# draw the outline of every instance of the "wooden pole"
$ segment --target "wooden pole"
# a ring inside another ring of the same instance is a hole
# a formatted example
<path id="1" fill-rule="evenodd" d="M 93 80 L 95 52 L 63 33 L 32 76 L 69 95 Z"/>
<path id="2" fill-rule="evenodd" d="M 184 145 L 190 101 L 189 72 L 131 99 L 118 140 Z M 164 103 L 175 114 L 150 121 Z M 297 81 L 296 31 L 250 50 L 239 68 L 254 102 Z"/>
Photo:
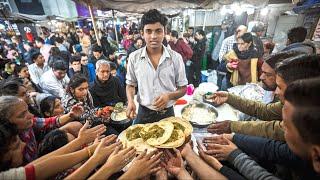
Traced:
<path id="1" fill-rule="evenodd" d="M 92 21 L 93 26 L 95 34 L 97 40 L 97 44 L 100 46 L 101 46 L 100 37 L 99 39 L 98 33 L 96 28 L 96 24 L 93 14 L 91 5 L 88 4 L 88 7 Z"/>
<path id="2" fill-rule="evenodd" d="M 117 30 L 116 25 L 116 20 L 114 10 L 112 9 L 113 23 L 114 28 L 115 32 L 117 46 L 118 48 L 118 52 L 119 50 L 119 42 Z"/>
<path id="3" fill-rule="evenodd" d="M 205 30 L 206 24 L 207 14 L 205 10 L 204 12 L 205 14 L 203 24 L 203 28 L 202 28 L 204 32 Z"/>

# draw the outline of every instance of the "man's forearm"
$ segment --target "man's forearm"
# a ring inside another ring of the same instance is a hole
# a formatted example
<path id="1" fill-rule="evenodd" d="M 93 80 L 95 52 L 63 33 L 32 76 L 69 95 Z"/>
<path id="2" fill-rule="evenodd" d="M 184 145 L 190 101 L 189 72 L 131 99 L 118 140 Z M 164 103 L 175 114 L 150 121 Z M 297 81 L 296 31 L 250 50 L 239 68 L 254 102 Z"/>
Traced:
<path id="1" fill-rule="evenodd" d="M 62 155 L 64 154 L 71 153 L 80 149 L 85 143 L 81 139 L 77 138 L 62 147 L 54 151 L 39 158 L 32 162 L 33 163 L 38 163 L 54 156 Z M 97 145 L 94 145 L 89 147 L 92 153 L 94 151 Z"/>
<path id="2" fill-rule="evenodd" d="M 72 117 L 70 116 L 70 112 L 68 113 L 63 115 L 59 117 L 59 122 L 61 126 L 65 125 L 66 123 L 72 120 Z"/>
<path id="3" fill-rule="evenodd" d="M 201 179 L 208 179 L 208 177 L 213 177 L 217 179 L 226 179 L 223 175 L 214 169 L 212 168 L 207 164 L 203 161 L 202 161 L 200 157 L 193 152 L 191 152 L 184 157 L 185 158 L 187 162 L 196 173 L 199 177 Z"/>
<path id="4" fill-rule="evenodd" d="M 90 159 L 86 161 L 83 165 L 70 175 L 66 178 L 66 180 L 77 179 L 87 179 L 87 178 L 90 174 L 98 165 L 98 160 L 93 157 L 90 158 Z"/>
<path id="5" fill-rule="evenodd" d="M 169 93 L 169 99 L 171 100 L 175 100 L 185 95 L 186 91 L 186 86 L 181 86 L 183 87 L 178 87 L 178 89 L 176 91 Z"/>
<path id="6" fill-rule="evenodd" d="M 131 85 L 127 85 L 126 88 L 126 90 L 128 102 L 133 102 L 134 101 L 135 87 Z"/>
<path id="7" fill-rule="evenodd" d="M 86 150 L 84 149 L 76 152 L 63 155 L 50 157 L 43 161 L 37 162 L 32 162 L 29 164 L 33 164 L 35 168 L 35 171 L 36 179 L 46 179 L 56 174 L 57 173 L 62 171 L 68 168 L 70 168 L 79 163 L 87 158 L 88 158 L 88 154 Z"/>

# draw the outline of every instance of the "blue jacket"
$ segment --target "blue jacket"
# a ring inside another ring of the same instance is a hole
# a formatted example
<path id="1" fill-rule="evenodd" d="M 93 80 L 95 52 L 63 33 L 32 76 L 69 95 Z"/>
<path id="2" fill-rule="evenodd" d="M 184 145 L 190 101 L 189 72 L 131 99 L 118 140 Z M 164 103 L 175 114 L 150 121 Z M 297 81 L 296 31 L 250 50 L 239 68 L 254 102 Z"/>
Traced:
<path id="1" fill-rule="evenodd" d="M 94 65 L 92 63 L 88 63 L 87 66 L 89 73 L 89 84 L 93 84 L 96 77 L 96 74 Z"/>
<path id="2" fill-rule="evenodd" d="M 258 162 L 268 162 L 281 165 L 287 168 L 289 168 L 295 178 L 293 179 L 309 179 L 307 180 L 316 179 L 320 179 L 320 175 L 316 173 L 313 169 L 312 165 L 308 162 L 302 159 L 296 155 L 291 151 L 286 143 L 282 141 L 278 141 L 270 139 L 260 137 L 244 135 L 240 134 L 235 134 L 233 138 L 233 142 L 237 145 L 237 147 L 250 156 L 257 159 Z"/>

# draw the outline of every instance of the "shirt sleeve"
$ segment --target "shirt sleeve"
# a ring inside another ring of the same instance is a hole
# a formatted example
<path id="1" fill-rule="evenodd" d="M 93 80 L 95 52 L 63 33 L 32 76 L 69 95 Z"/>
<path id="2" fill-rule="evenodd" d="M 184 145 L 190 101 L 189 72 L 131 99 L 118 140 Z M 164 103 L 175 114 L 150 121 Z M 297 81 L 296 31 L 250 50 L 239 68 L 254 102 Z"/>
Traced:
<path id="1" fill-rule="evenodd" d="M 35 71 L 34 66 L 31 65 L 27 68 L 29 68 L 29 72 L 31 80 L 36 84 L 38 84 L 40 80 L 40 77 L 37 76 Z"/>
<path id="2" fill-rule="evenodd" d="M 241 150 L 237 149 L 233 151 L 232 151 L 227 159 L 227 160 L 237 168 L 241 174 L 243 174 L 247 179 L 264 180 L 277 180 L 279 179 L 262 167 L 249 156 L 242 152 Z"/>
<path id="3" fill-rule="evenodd" d="M 219 61 L 221 62 L 223 58 L 224 54 L 225 55 L 227 51 L 227 39 L 223 40 L 219 54 Z"/>
<path id="4" fill-rule="evenodd" d="M 55 116 L 55 117 L 44 118 L 36 117 L 33 118 L 33 128 L 35 128 L 35 129 L 40 131 L 44 130 L 53 129 L 51 128 L 56 128 L 60 127 L 59 120 L 59 118 Z"/>
<path id="5" fill-rule="evenodd" d="M 269 121 L 275 119 L 282 119 L 282 109 L 283 105 L 280 102 L 265 104 L 261 102 L 246 99 L 236 95 L 229 93 L 228 99 L 227 102 L 229 104 L 240 111 L 251 116 L 253 116 L 259 118 L 259 119 Z"/>
<path id="6" fill-rule="evenodd" d="M 135 54 L 130 54 L 129 57 L 127 68 L 126 80 L 126 84 L 129 85 L 131 85 L 137 87 L 137 80 L 134 70 L 134 57 L 133 55 Z"/>
<path id="7" fill-rule="evenodd" d="M 26 171 L 24 167 L 21 167 L 17 168 L 12 168 L 6 171 L 0 172 L 0 179 L 3 180 L 7 180 L 11 179 L 18 180 L 25 180 L 27 179 L 26 175 Z"/>
<path id="8" fill-rule="evenodd" d="M 244 178 L 238 173 L 232 169 L 226 166 L 223 166 L 219 171 L 221 174 L 228 178 L 228 180 L 245 180 L 245 178 Z"/>
<path id="9" fill-rule="evenodd" d="M 276 140 L 285 141 L 284 135 L 284 131 L 281 124 L 282 121 L 232 121 L 230 127 L 232 132 L 254 136 L 256 136 L 268 138 Z"/>
<path id="10" fill-rule="evenodd" d="M 49 80 L 49 81 L 40 82 L 40 85 L 43 90 L 46 91 L 51 94 L 61 98 L 62 97 L 65 95 L 65 91 L 60 85 L 53 81 Z"/>
<path id="11" fill-rule="evenodd" d="M 291 151 L 286 143 L 282 141 L 278 141 L 270 139 L 258 137 L 239 134 L 235 134 L 233 138 L 233 142 L 235 143 L 237 147 L 250 156 L 255 158 L 259 161 L 269 161 L 273 163 L 276 163 L 290 167 L 299 167 L 303 161 Z"/>
<path id="12" fill-rule="evenodd" d="M 175 68 L 174 67 L 175 71 L 175 80 L 176 86 L 180 87 L 185 86 L 188 84 L 188 81 L 186 77 L 185 66 L 181 55 L 177 53 L 175 53 L 176 59 L 173 59 Z"/>

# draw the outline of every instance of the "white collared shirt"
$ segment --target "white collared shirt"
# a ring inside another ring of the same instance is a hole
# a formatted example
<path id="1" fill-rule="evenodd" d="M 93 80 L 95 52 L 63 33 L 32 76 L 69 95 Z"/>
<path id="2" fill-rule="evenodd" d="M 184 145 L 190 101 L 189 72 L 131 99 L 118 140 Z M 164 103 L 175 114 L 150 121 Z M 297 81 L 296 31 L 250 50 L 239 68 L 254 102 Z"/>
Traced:
<path id="1" fill-rule="evenodd" d="M 67 75 L 61 80 L 58 80 L 54 74 L 52 69 L 50 69 L 50 70 L 44 73 L 40 80 L 39 85 L 42 89 L 44 93 L 52 94 L 53 95 L 61 98 L 65 96 L 66 92 L 66 88 L 69 82 L 69 79 Z"/>
<path id="2" fill-rule="evenodd" d="M 36 84 L 39 84 L 41 76 L 47 71 L 51 68 L 45 63 L 42 69 L 41 67 L 40 67 L 35 64 L 37 63 L 34 63 L 28 66 L 28 70 L 30 75 L 31 80 Z"/>
<path id="3" fill-rule="evenodd" d="M 230 36 L 223 40 L 222 43 L 221 48 L 219 54 L 219 61 L 220 63 L 223 59 L 223 56 L 231 50 L 233 49 L 234 42 L 235 43 L 237 43 L 235 36 L 236 35 L 231 35 L 233 36 Z"/>
<path id="4" fill-rule="evenodd" d="M 149 108 L 150 109 L 155 110 L 155 107 L 151 104 L 153 104 L 155 99 L 162 94 L 176 91 L 177 87 L 186 86 L 188 83 L 185 72 L 184 62 L 180 54 L 163 46 L 163 53 L 161 57 L 157 68 L 155 69 L 151 62 L 149 58 L 145 47 L 135 51 L 130 54 L 127 67 L 126 84 L 138 87 L 138 92 L 137 99 L 138 103 Z M 170 100 L 166 107 L 171 107 L 175 102 L 174 100 Z"/>

